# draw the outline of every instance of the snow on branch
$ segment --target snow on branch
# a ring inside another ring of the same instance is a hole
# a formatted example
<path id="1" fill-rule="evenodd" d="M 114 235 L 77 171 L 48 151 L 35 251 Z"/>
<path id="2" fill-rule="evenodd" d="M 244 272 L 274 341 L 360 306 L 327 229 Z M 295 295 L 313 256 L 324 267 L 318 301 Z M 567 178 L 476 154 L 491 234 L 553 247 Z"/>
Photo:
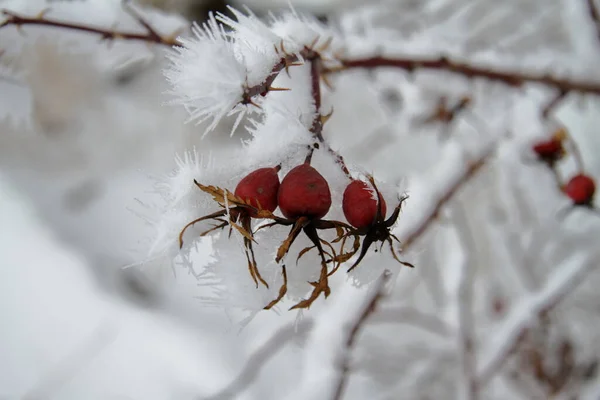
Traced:
<path id="1" fill-rule="evenodd" d="M 386 270 L 373 285 L 370 290 L 360 293 L 358 289 L 348 284 L 341 287 L 334 298 L 326 304 L 326 308 L 315 317 L 315 324 L 307 340 L 302 372 L 298 382 L 297 390 L 291 390 L 289 398 L 307 399 L 311 398 L 341 399 L 350 370 L 351 350 L 362 327 L 369 316 L 374 312 L 377 305 L 384 294 L 384 288 L 390 277 L 390 273 Z"/>
<path id="2" fill-rule="evenodd" d="M 252 354 L 243 369 L 235 379 L 225 388 L 214 395 L 207 398 L 217 400 L 234 398 L 250 386 L 255 380 L 264 365 L 280 351 L 295 335 L 302 334 L 312 328 L 314 324 L 312 319 L 305 319 L 295 323 L 291 323 L 286 325 L 274 332 L 270 338 Z"/>
<path id="3" fill-rule="evenodd" d="M 450 174 L 455 176 L 448 176 L 438 182 L 443 186 L 438 191 L 439 195 L 432 193 L 428 196 L 420 196 L 420 204 L 418 210 L 411 210 L 410 219 L 406 219 L 402 225 L 396 228 L 397 234 L 401 239 L 403 249 L 408 249 L 415 241 L 421 237 L 436 219 L 442 209 L 465 184 L 470 181 L 485 164 L 496 148 L 492 146 L 491 148 L 485 151 L 476 161 L 468 163 L 465 168 L 449 168 Z"/>
<path id="4" fill-rule="evenodd" d="M 545 286 L 537 292 L 523 299 L 513 307 L 513 311 L 506 319 L 502 326 L 497 329 L 495 337 L 490 340 L 489 348 L 482 350 L 480 358 L 481 362 L 478 368 L 478 384 L 482 385 L 489 381 L 505 362 L 530 324 L 540 316 L 548 312 L 556 306 L 578 286 L 588 275 L 593 269 L 598 267 L 598 253 L 593 253 L 578 264 L 574 263 L 571 268 L 564 267 L 556 271 L 548 278 Z"/>

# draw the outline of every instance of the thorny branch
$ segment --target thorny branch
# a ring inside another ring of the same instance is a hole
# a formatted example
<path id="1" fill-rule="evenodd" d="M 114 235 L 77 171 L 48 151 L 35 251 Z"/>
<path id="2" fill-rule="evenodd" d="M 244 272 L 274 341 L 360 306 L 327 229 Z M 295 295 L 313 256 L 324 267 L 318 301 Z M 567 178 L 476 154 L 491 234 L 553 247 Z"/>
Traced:
<path id="1" fill-rule="evenodd" d="M 67 29 L 99 35 L 102 40 L 113 40 L 117 39 L 124 40 L 137 40 L 169 46 L 173 46 L 181 44 L 176 39 L 180 32 L 179 30 L 167 36 L 162 36 L 139 14 L 126 2 L 123 5 L 126 11 L 141 25 L 145 28 L 146 32 L 142 33 L 127 31 L 118 31 L 76 23 L 46 18 L 46 14 L 50 11 L 47 9 L 32 17 L 20 15 L 12 11 L 6 9 L 2 9 L 2 13 L 6 18 L 0 25 L 0 29 L 7 26 L 13 26 L 20 28 L 25 25 L 35 25 Z"/>
<path id="2" fill-rule="evenodd" d="M 454 61 L 445 56 L 434 59 L 394 58 L 380 57 L 374 57 L 354 60 L 344 59 L 339 60 L 341 65 L 330 69 L 325 72 L 337 72 L 353 68 L 366 68 L 393 67 L 403 69 L 410 72 L 420 69 L 431 69 L 450 72 L 469 78 L 481 78 L 504 83 L 513 87 L 521 87 L 526 84 L 531 83 L 543 85 L 561 91 L 600 95 L 600 82 L 575 81 L 557 77 L 547 74 L 525 73 L 514 71 L 504 71 L 491 68 L 478 66 L 464 62 Z"/>

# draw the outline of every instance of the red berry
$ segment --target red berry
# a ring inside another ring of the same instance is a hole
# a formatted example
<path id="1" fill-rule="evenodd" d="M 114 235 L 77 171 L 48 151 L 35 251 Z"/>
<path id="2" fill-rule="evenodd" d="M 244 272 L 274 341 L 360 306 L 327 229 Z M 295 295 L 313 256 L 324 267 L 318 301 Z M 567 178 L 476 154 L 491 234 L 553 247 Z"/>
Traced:
<path id="1" fill-rule="evenodd" d="M 331 195 L 327 180 L 315 169 L 306 163 L 296 167 L 289 171 L 282 181 L 279 189 L 278 200 L 279 206 L 281 211 L 286 218 L 292 219 L 304 216 L 314 219 L 319 219 L 325 216 L 329 211 L 331 204 Z"/>
<path id="2" fill-rule="evenodd" d="M 571 178 L 564 188 L 564 191 L 569 198 L 573 201 L 575 205 L 589 205 L 593 200 L 595 192 L 595 181 L 590 177 L 583 174 L 578 174 Z"/>
<path id="3" fill-rule="evenodd" d="M 344 192 L 343 199 L 343 211 L 346 218 L 349 223 L 356 228 L 362 228 L 370 226 L 375 220 L 377 215 L 378 203 L 374 197 L 375 193 L 373 189 L 368 186 L 365 182 L 358 180 L 353 180 L 347 187 Z M 382 196 L 379 196 L 381 203 L 381 217 L 384 218 L 386 213 L 386 204 Z"/>
<path id="4" fill-rule="evenodd" d="M 250 173 L 239 182 L 234 192 L 236 196 L 241 198 L 251 206 L 272 212 L 276 209 L 278 204 L 277 200 L 277 196 L 280 185 L 278 174 L 278 168 L 261 168 Z M 255 214 L 253 211 L 251 215 Z"/>
<path id="5" fill-rule="evenodd" d="M 553 160 L 555 161 L 563 157 L 564 149 L 561 140 L 557 138 L 552 138 L 552 139 L 536 143 L 532 148 L 539 158 L 545 160 Z"/>

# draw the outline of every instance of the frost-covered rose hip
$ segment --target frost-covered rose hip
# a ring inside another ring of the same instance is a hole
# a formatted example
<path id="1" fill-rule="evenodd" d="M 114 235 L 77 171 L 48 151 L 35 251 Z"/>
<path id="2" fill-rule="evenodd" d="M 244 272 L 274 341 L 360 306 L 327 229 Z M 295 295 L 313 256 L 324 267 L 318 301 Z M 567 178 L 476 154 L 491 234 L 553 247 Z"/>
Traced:
<path id="1" fill-rule="evenodd" d="M 250 205 L 256 208 L 272 212 L 276 209 L 278 204 L 277 199 L 280 183 L 278 173 L 280 166 L 272 168 L 263 168 L 255 170 L 242 179 L 238 184 L 234 192 L 236 196 L 242 199 Z M 257 214 L 253 211 L 249 211 L 251 216 L 255 216 Z"/>
<path id="2" fill-rule="evenodd" d="M 595 183 L 592 178 L 584 174 L 578 174 L 570 179 L 564 188 L 565 194 L 572 200 L 575 205 L 590 205 L 593 201 L 595 193 Z"/>
<path id="3" fill-rule="evenodd" d="M 359 180 L 353 180 L 346 188 L 344 192 L 342 206 L 345 217 L 350 224 L 356 228 L 365 228 L 375 223 L 377 217 L 378 205 L 377 197 L 381 206 L 381 217 L 385 219 L 386 211 L 386 204 L 385 200 L 364 182 Z"/>
<path id="4" fill-rule="evenodd" d="M 319 219 L 324 217 L 328 212 L 331 206 L 331 195 L 328 183 L 325 179 L 318 171 L 308 164 L 304 163 L 290 170 L 281 183 L 278 194 L 278 202 L 281 211 L 286 218 L 293 219 L 301 217 L 306 217 L 310 219 Z"/>
<path id="5" fill-rule="evenodd" d="M 257 169 L 246 176 L 239 182 L 232 196 L 231 192 L 215 186 L 205 186 L 194 180 L 197 187 L 203 191 L 210 194 L 223 209 L 196 219 L 188 223 L 181 231 L 179 235 L 179 247 L 183 247 L 183 236 L 187 228 L 197 223 L 211 219 L 218 222 L 212 227 L 199 235 L 204 236 L 213 231 L 224 228 L 229 225 L 231 229 L 235 228 L 243 237 L 246 257 L 250 274 L 257 286 L 259 281 L 268 288 L 267 282 L 261 277 L 256 261 L 252 244 L 254 240 L 251 223 L 251 219 L 257 216 L 259 211 L 267 211 L 271 214 L 277 207 L 277 196 L 280 182 L 277 174 L 281 166 Z"/>
<path id="6" fill-rule="evenodd" d="M 348 273 L 353 269 L 362 261 L 371 245 L 375 242 L 388 242 L 392 255 L 397 262 L 413 268 L 412 264 L 402 261 L 398 258 L 394 249 L 392 239 L 399 242 L 398 238 L 391 233 L 391 229 L 399 217 L 400 209 L 403 202 L 407 197 L 401 198 L 399 203 L 394 210 L 389 219 L 385 220 L 386 211 L 386 203 L 376 185 L 373 177 L 369 177 L 370 186 L 365 182 L 358 180 L 352 180 L 346 188 L 344 193 L 342 206 L 345 216 L 348 221 L 355 229 L 349 232 L 345 237 L 354 236 L 355 242 L 359 237 L 364 236 L 358 258 L 348 270 Z M 346 254 L 351 255 L 359 250 L 355 243 L 354 251 Z"/>

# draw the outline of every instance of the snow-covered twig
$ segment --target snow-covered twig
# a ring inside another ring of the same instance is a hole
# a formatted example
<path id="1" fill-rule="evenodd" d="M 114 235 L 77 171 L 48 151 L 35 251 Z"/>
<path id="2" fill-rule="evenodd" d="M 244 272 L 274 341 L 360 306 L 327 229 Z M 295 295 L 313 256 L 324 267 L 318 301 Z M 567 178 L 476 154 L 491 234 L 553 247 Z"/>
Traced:
<path id="1" fill-rule="evenodd" d="M 465 381 L 463 389 L 466 399 L 474 400 L 479 397 L 479 388 L 476 376 L 476 358 L 475 325 L 473 311 L 473 288 L 476 271 L 476 267 L 473 253 L 476 248 L 476 244 L 469 226 L 466 213 L 460 203 L 453 208 L 454 219 L 456 226 L 456 231 L 465 251 L 464 259 L 460 270 L 460 277 L 457 296 L 459 337 L 460 358 L 462 358 L 464 379 Z"/>
<path id="2" fill-rule="evenodd" d="M 353 347 L 358 333 L 367 319 L 375 310 L 379 301 L 384 296 L 383 291 L 385 286 L 391 275 L 386 269 L 380 277 L 371 291 L 371 297 L 368 303 L 366 304 L 359 317 L 351 327 L 351 329 L 346 341 L 346 348 L 342 364 L 341 372 L 335 392 L 332 398 L 334 400 L 340 400 L 342 399 L 347 382 L 350 369 L 351 350 Z"/>
<path id="3" fill-rule="evenodd" d="M 414 308 L 406 306 L 401 307 L 390 307 L 379 310 L 370 320 L 371 323 L 388 323 L 407 324 L 427 331 L 443 337 L 448 337 L 452 334 L 452 330 L 443 320 L 432 314 L 427 314 L 419 311 Z"/>
<path id="4" fill-rule="evenodd" d="M 37 384 L 24 395 L 22 396 L 22 400 L 32 400 L 51 397 L 52 393 L 57 390 L 81 370 L 83 366 L 90 362 L 104 349 L 114 340 L 118 332 L 118 328 L 109 323 L 103 323 L 94 330 L 87 340 L 67 357 L 64 359 L 43 377 L 41 381 Z"/>
<path id="5" fill-rule="evenodd" d="M 443 194 L 440 197 L 432 196 L 428 205 L 424 198 L 420 200 L 424 203 L 421 207 L 421 215 L 411 219 L 410 223 L 401 227 L 402 231 L 399 235 L 404 250 L 408 249 L 417 239 L 419 239 L 437 218 L 441 210 L 466 183 L 470 181 L 485 164 L 496 148 L 493 145 L 489 150 L 485 151 L 484 154 L 475 161 L 469 164 L 462 174 L 460 174 L 455 177 L 450 177 L 445 183 L 448 185 L 440 190 Z"/>
<path id="6" fill-rule="evenodd" d="M 303 369 L 298 381 L 297 390 L 291 390 L 288 399 L 339 399 L 342 395 L 350 368 L 350 354 L 358 333 L 368 317 L 374 310 L 383 293 L 384 287 L 391 274 L 386 270 L 368 291 L 361 291 L 349 284 L 343 285 L 328 301 L 325 308 L 315 318 L 314 326 L 305 345 L 306 350 L 303 362 Z"/>
<path id="7" fill-rule="evenodd" d="M 234 398 L 254 382 L 264 365 L 282 349 L 296 334 L 305 332 L 311 329 L 313 325 L 313 320 L 309 319 L 305 319 L 295 323 L 290 323 L 277 330 L 271 337 L 252 354 L 239 375 L 225 388 L 218 393 L 208 398 L 213 400 L 230 399 Z"/>
<path id="8" fill-rule="evenodd" d="M 478 367 L 478 384 L 482 385 L 489 381 L 500 368 L 512 352 L 526 328 L 539 316 L 549 311 L 558 304 L 578 286 L 583 280 L 598 264 L 598 253 L 592 253 L 587 259 L 569 269 L 562 269 L 555 272 L 549 277 L 545 286 L 538 292 L 533 294 L 529 297 L 524 298 L 520 303 L 515 305 L 512 312 L 497 332 L 488 349 L 484 349 L 481 353 L 481 361 Z"/>

